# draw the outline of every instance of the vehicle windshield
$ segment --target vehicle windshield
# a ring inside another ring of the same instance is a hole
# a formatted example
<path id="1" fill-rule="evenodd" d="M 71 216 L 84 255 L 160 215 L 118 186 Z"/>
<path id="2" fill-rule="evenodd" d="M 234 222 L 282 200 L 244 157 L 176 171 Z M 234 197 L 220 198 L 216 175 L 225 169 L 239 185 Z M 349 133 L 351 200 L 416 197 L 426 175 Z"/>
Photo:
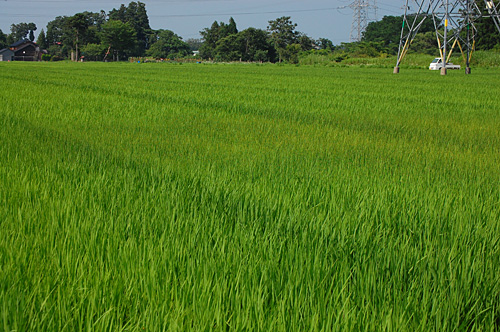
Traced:
<path id="1" fill-rule="evenodd" d="M 430 63 L 437 63 L 441 62 L 441 59 L 440 58 L 436 58 Z"/>

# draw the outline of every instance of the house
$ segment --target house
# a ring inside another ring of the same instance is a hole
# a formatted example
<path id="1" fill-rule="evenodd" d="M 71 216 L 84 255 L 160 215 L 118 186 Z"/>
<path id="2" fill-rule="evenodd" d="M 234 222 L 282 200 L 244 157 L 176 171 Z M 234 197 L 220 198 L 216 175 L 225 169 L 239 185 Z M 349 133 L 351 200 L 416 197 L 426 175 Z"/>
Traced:
<path id="1" fill-rule="evenodd" d="M 0 61 L 13 61 L 14 57 L 14 52 L 11 50 L 7 48 L 0 50 Z"/>
<path id="2" fill-rule="evenodd" d="M 9 60 L 20 61 L 40 61 L 42 53 L 39 46 L 35 43 L 29 40 L 21 40 L 9 46 L 10 51 L 14 53 L 12 58 Z M 5 55 L 3 61 L 5 61 Z"/>

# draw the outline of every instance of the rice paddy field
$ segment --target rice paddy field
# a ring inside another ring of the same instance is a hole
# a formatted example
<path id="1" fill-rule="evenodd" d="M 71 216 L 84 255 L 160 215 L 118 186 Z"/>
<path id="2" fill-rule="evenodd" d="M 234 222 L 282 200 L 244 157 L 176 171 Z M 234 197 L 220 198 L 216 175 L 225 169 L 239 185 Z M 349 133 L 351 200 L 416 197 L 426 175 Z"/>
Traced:
<path id="1" fill-rule="evenodd" d="M 450 71 L 446 78 L 428 70 L 404 69 L 396 76 L 391 69 L 306 67 L 267 65 L 198 65 L 107 63 L 0 63 L 0 331 L 499 331 L 500 318 L 500 69 L 473 69 L 473 75 Z"/>

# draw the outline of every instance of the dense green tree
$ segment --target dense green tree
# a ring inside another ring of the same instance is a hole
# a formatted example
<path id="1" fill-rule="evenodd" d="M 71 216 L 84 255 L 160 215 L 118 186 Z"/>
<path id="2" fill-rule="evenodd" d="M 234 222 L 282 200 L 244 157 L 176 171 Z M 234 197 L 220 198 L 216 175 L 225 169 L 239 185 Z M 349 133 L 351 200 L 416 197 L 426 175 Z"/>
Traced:
<path id="1" fill-rule="evenodd" d="M 89 27 L 92 23 L 88 15 L 82 13 L 78 13 L 73 16 L 68 18 L 66 21 L 67 26 L 73 33 L 75 37 L 74 41 L 75 49 L 75 60 L 78 61 L 79 57 L 79 48 L 78 50 L 79 40 L 80 36 L 85 35 Z"/>
<path id="2" fill-rule="evenodd" d="M 382 43 L 388 50 L 389 54 L 397 54 L 401 33 L 403 18 L 402 16 L 385 16 L 379 21 L 369 23 L 363 34 L 362 41 L 365 42 L 373 42 Z M 418 33 L 424 33 L 435 30 L 432 19 L 429 17 L 423 21 Z M 411 22 L 411 15 L 409 19 Z"/>
<path id="3" fill-rule="evenodd" d="M 7 43 L 7 35 L 3 33 L 3 32 L 0 28 L 0 49 L 6 48 L 8 46 Z"/>
<path id="4" fill-rule="evenodd" d="M 253 28 L 249 28 L 236 34 L 232 34 L 218 41 L 214 52 L 216 60 L 225 61 L 270 61 L 270 59 L 273 55 L 272 48 L 268 40 L 268 33 L 263 30 Z"/>
<path id="5" fill-rule="evenodd" d="M 64 30 L 69 30 L 67 29 L 67 25 L 65 22 L 67 18 L 66 16 L 58 16 L 53 20 L 48 22 L 47 27 L 46 39 L 48 44 L 50 45 L 62 42 L 64 34 Z"/>
<path id="6" fill-rule="evenodd" d="M 238 31 L 236 23 L 232 17 L 231 17 L 228 24 L 226 24 L 223 22 L 220 23 L 219 32 L 219 34 L 220 38 L 224 38 L 230 35 L 239 33 L 238 32 Z"/>
<path id="7" fill-rule="evenodd" d="M 238 33 L 236 23 L 232 17 L 231 17 L 228 24 L 221 22 L 219 23 L 215 20 L 210 28 L 206 28 L 201 31 L 200 32 L 203 40 L 203 44 L 200 48 L 200 56 L 206 59 L 210 58 L 214 58 L 216 54 L 215 50 L 217 46 L 217 42 L 231 35 L 234 35 Z"/>
<path id="8" fill-rule="evenodd" d="M 203 43 L 202 39 L 200 39 L 190 38 L 186 40 L 186 42 L 189 46 L 192 52 L 193 51 L 198 51 L 203 44 Z"/>
<path id="9" fill-rule="evenodd" d="M 105 11 L 103 10 L 99 11 L 101 12 L 92 12 L 84 11 L 83 14 L 87 16 L 91 24 L 91 26 L 96 26 L 98 27 L 103 24 L 107 21 L 107 15 Z"/>
<path id="10" fill-rule="evenodd" d="M 51 57 L 51 61 L 55 61 L 64 59 L 66 56 L 66 51 L 62 45 L 52 44 L 53 45 L 49 45 L 49 47 L 47 49 L 48 52 Z"/>
<path id="11" fill-rule="evenodd" d="M 16 41 L 26 39 L 29 34 L 30 40 L 34 41 L 34 33 L 37 29 L 36 24 L 34 23 L 20 23 L 18 24 L 12 24 L 11 27 L 11 34 L 14 40 Z"/>
<path id="12" fill-rule="evenodd" d="M 237 61 L 242 60 L 243 54 L 243 44 L 242 40 L 241 35 L 236 34 L 232 34 L 223 38 L 217 42 L 217 45 L 214 51 L 215 59 L 219 61 Z"/>
<path id="13" fill-rule="evenodd" d="M 249 28 L 238 33 L 241 37 L 243 44 L 242 60 L 247 61 L 272 61 L 274 54 L 274 50 L 273 46 L 269 43 L 269 37 L 267 31 L 259 29 L 253 28 Z"/>
<path id="14" fill-rule="evenodd" d="M 86 11 L 81 14 L 85 15 L 89 23 L 88 29 L 84 30 L 84 33 L 80 35 L 80 41 L 82 45 L 90 43 L 95 44 L 99 44 L 100 40 L 99 33 L 101 25 L 107 22 L 107 15 L 102 9 L 99 13 L 89 12 Z"/>
<path id="15" fill-rule="evenodd" d="M 11 45 L 17 41 L 15 39 L 14 41 L 14 36 L 12 34 L 8 34 L 6 38 L 7 44 L 7 45 Z"/>
<path id="16" fill-rule="evenodd" d="M 300 45 L 302 51 L 307 51 L 313 49 L 315 46 L 315 41 L 303 33 L 298 33 L 296 43 Z"/>
<path id="17" fill-rule="evenodd" d="M 420 53 L 427 54 L 435 56 L 439 56 L 439 46 L 437 42 L 435 31 L 427 31 L 429 32 L 418 33 L 415 37 L 408 52 L 411 53 Z"/>
<path id="18" fill-rule="evenodd" d="M 48 46 L 55 44 L 62 46 L 57 50 L 61 50 L 65 57 L 70 53 L 73 48 L 76 48 L 76 37 L 78 37 L 78 45 L 85 45 L 89 43 L 97 44 L 101 44 L 100 35 L 100 26 L 106 22 L 106 13 L 102 11 L 98 13 L 88 12 L 86 11 L 70 17 L 64 16 L 57 17 L 48 23 L 47 28 L 46 38 Z M 49 47 L 49 51 L 56 49 Z"/>
<path id="19" fill-rule="evenodd" d="M 149 48 L 151 43 L 150 38 L 152 31 L 146 9 L 145 4 L 139 1 L 131 1 L 128 6 L 122 4 L 119 9 L 114 9 L 109 12 L 109 20 L 118 20 L 124 23 L 127 23 L 134 29 L 136 37 L 136 41 L 134 50 L 131 50 L 131 55 L 136 56 L 140 56 L 144 55 L 146 50 Z"/>
<path id="20" fill-rule="evenodd" d="M 86 60 L 97 61 L 102 60 L 105 54 L 108 47 L 104 45 L 100 44 L 99 44 L 90 43 L 82 47 L 82 54 L 84 55 L 85 59 Z"/>
<path id="21" fill-rule="evenodd" d="M 220 38 L 220 26 L 218 22 L 214 21 L 210 28 L 206 28 L 201 31 L 200 32 L 203 40 L 203 44 L 200 48 L 200 56 L 205 59 L 214 58 L 214 51 L 217 45 L 216 45 Z"/>
<path id="22" fill-rule="evenodd" d="M 299 62 L 299 55 L 302 50 L 302 46 L 299 44 L 294 43 L 294 44 L 287 45 L 287 46 L 284 52 L 284 59 L 288 61 L 289 63 L 296 64 Z"/>
<path id="23" fill-rule="evenodd" d="M 488 50 L 496 48 L 500 48 L 500 34 L 494 24 L 490 22 L 480 22 L 482 23 L 477 24 L 478 31 L 477 44 L 477 49 L 482 50 Z M 484 18 L 485 21 L 488 19 L 491 20 L 491 18 Z"/>
<path id="24" fill-rule="evenodd" d="M 73 48 L 74 37 L 74 33 L 70 27 L 69 21 L 69 17 L 65 16 L 57 16 L 54 20 L 50 21 L 47 25 L 46 41 L 49 46 L 48 48 L 49 54 L 54 56 L 58 58 L 64 58 L 68 57 L 70 53 Z M 55 44 L 57 46 L 50 47 Z"/>
<path id="25" fill-rule="evenodd" d="M 50 48 L 50 45 L 57 45 L 60 47 L 56 50 L 61 50 L 65 57 L 71 50 L 73 45 L 73 33 L 70 28 L 67 22 L 70 17 L 64 16 L 58 16 L 47 24 L 47 28 L 46 39 L 49 46 L 49 53 L 57 48 Z"/>
<path id="26" fill-rule="evenodd" d="M 500 33 L 497 28 L 493 20 L 493 18 L 489 17 L 482 17 L 475 25 L 477 29 L 477 33 L 476 48 L 480 50 L 489 50 L 495 48 L 495 47 L 500 48 Z M 484 2 L 481 0 L 479 4 L 479 8 L 484 8 L 483 13 L 487 16 L 488 12 L 484 7 Z"/>
<path id="27" fill-rule="evenodd" d="M 192 54 L 189 45 L 185 42 L 177 35 L 173 32 L 169 30 L 157 30 L 154 35 L 153 43 L 150 48 L 146 53 L 149 56 L 156 58 L 175 58 L 184 57 Z"/>
<path id="28" fill-rule="evenodd" d="M 47 38 L 46 40 L 46 35 L 43 29 L 42 29 L 38 36 L 36 44 L 37 43 L 41 49 L 47 49 L 48 47 Z"/>
<path id="29" fill-rule="evenodd" d="M 35 38 L 34 31 L 38 30 L 37 29 L 37 27 L 35 23 L 28 23 L 29 35 L 29 40 L 33 42 L 34 42 Z"/>
<path id="30" fill-rule="evenodd" d="M 109 47 L 113 52 L 113 60 L 119 60 L 125 55 L 127 51 L 129 52 L 134 49 L 136 41 L 136 34 L 133 28 L 129 23 L 125 23 L 121 21 L 117 20 L 110 20 L 103 24 L 102 23 L 100 34 L 103 45 L 109 45 Z"/>
<path id="31" fill-rule="evenodd" d="M 296 43 L 298 34 L 294 29 L 298 26 L 290 20 L 291 16 L 284 16 L 270 21 L 267 28 L 270 33 L 270 37 L 273 44 L 278 53 L 279 59 L 280 63 L 284 57 L 286 50 L 287 46 Z"/>
<path id="32" fill-rule="evenodd" d="M 374 22 L 370 22 L 363 33 L 362 41 L 369 42 L 382 42 L 386 45 L 390 47 L 393 54 L 397 48 L 399 44 L 403 19 L 399 16 L 384 16 L 382 20 Z"/>
<path id="33" fill-rule="evenodd" d="M 321 38 L 316 42 L 320 49 L 325 50 L 331 50 L 331 51 L 335 49 L 335 47 L 332 41 L 326 38 Z"/>

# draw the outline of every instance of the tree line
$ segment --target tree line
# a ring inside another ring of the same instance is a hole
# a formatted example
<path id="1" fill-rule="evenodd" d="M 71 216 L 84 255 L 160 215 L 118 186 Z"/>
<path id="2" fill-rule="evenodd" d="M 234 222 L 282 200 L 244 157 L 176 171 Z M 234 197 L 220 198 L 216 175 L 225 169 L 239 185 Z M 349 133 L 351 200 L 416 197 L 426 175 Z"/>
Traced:
<path id="1" fill-rule="evenodd" d="M 198 51 L 198 57 L 218 61 L 290 62 L 297 63 L 300 55 L 312 52 L 335 53 L 341 60 L 347 56 L 372 57 L 397 54 L 402 20 L 402 16 L 385 16 L 379 21 L 369 23 L 360 42 L 335 45 L 329 39 L 321 38 L 316 40 L 297 30 L 297 24 L 292 22 L 291 17 L 285 16 L 269 21 L 266 30 L 251 27 L 239 32 L 234 18 L 230 18 L 228 23 L 215 21 L 211 26 L 200 31 L 201 38 L 184 40 L 172 31 L 163 29 L 155 30 L 151 28 L 144 3 L 133 1 L 127 6 L 123 4 L 117 9 L 113 9 L 107 13 L 103 11 L 78 13 L 72 16 L 59 16 L 48 23 L 46 30 L 41 30 L 36 41 L 41 48 L 49 52 L 43 56 L 45 60 L 68 59 L 73 53 L 73 59 L 78 60 L 82 55 L 87 60 L 123 60 L 130 57 L 175 58 L 193 57 L 193 51 Z M 431 54 L 436 54 L 438 48 L 432 19 L 424 22 L 409 51 Z M 0 29 L 0 49 L 22 39 L 35 40 L 36 25 L 32 23 L 11 24 L 11 34 L 4 34 Z M 478 32 L 477 49 L 500 48 L 500 36 L 493 25 L 484 20 L 477 23 Z"/>
<path id="2" fill-rule="evenodd" d="M 114 9 L 107 13 L 103 11 L 96 13 L 87 11 L 70 16 L 58 16 L 47 24 L 47 28 L 39 33 L 36 43 L 43 49 L 48 51 L 48 57 L 54 60 L 67 59 L 73 54 L 75 60 L 83 56 L 89 60 L 122 60 L 131 57 L 139 57 L 146 56 L 158 58 L 169 58 L 189 56 L 192 52 L 188 44 L 180 37 L 170 30 L 155 30 L 151 28 L 144 3 L 132 1 L 128 6 L 122 4 L 119 9 Z M 12 24 L 10 34 L 6 35 L 0 31 L 0 49 L 18 40 L 29 38 L 29 40 L 34 41 L 33 31 L 37 29 L 34 23 Z"/>

